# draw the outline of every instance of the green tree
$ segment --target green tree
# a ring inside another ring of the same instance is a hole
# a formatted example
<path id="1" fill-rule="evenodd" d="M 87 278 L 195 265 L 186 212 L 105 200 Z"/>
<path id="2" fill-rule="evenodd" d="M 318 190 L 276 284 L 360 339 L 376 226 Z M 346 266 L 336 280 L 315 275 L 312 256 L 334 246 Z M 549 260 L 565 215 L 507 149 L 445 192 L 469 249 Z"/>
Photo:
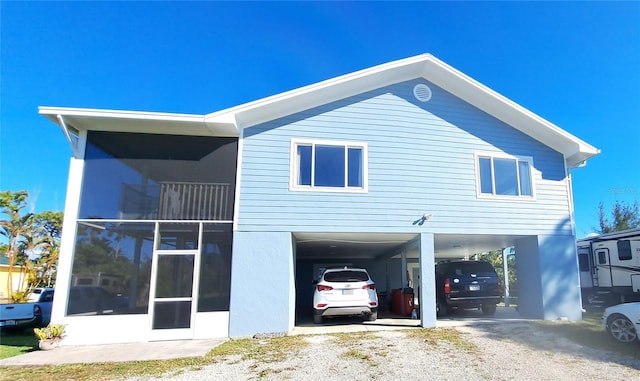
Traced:
<path id="1" fill-rule="evenodd" d="M 33 214 L 30 213 L 22 215 L 22 210 L 27 206 L 28 192 L 24 191 L 13 192 L 11 191 L 2 191 L 0 194 L 0 212 L 8 217 L 0 221 L 0 235 L 4 236 L 7 240 L 4 255 L 8 257 L 9 263 L 8 271 L 7 292 L 8 297 L 12 297 L 14 293 L 13 282 L 13 269 L 21 254 L 25 251 L 25 247 L 30 246 L 33 241 L 32 233 L 34 228 L 33 220 Z"/>
<path id="2" fill-rule="evenodd" d="M 501 281 L 503 286 L 505 285 L 504 269 L 503 264 L 503 257 L 502 250 L 495 250 L 481 254 L 481 259 L 485 260 L 491 263 L 495 269 L 497 274 Z M 508 273 L 509 285 L 510 290 L 517 290 L 516 260 L 515 255 L 507 255 L 507 269 Z M 516 293 L 511 292 L 512 295 Z"/>
<path id="3" fill-rule="evenodd" d="M 28 292 L 37 287 L 52 287 L 55 283 L 55 276 L 57 271 L 57 267 L 62 229 L 63 213 L 59 212 L 47 211 L 34 215 L 35 232 L 38 234 L 38 249 L 36 255 L 25 261 L 28 273 Z"/>
<path id="4" fill-rule="evenodd" d="M 23 301 L 36 286 L 52 286 L 58 259 L 63 213 L 46 211 L 38 214 L 29 213 L 23 214 L 23 210 L 28 204 L 28 191 L 1 191 L 0 196 L 0 212 L 8 217 L 0 221 L 0 234 L 6 238 L 7 242 L 1 245 L 3 255 L 9 257 L 9 266 L 7 286 L 7 296 L 15 301 Z M 14 292 L 13 273 L 15 265 L 21 265 L 21 273 L 27 281 L 26 288 Z"/>
<path id="5" fill-rule="evenodd" d="M 607 216 L 604 205 L 601 201 L 599 204 L 599 210 L 598 214 L 599 220 L 599 228 L 594 229 L 600 234 L 602 234 L 636 228 L 640 228 L 640 213 L 637 199 L 632 205 L 621 201 L 616 201 L 611 211 L 611 221 Z"/>

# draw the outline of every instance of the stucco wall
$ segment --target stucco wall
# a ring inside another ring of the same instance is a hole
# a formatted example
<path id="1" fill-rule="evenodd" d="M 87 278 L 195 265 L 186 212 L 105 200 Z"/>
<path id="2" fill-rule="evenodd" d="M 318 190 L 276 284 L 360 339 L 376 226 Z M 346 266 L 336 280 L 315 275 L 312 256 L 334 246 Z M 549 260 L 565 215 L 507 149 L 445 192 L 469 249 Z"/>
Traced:
<path id="1" fill-rule="evenodd" d="M 235 232 L 234 237 L 229 324 L 229 337 L 251 336 L 257 333 L 274 332 L 288 332 L 293 328 L 295 305 L 294 259 L 291 234 L 284 232 Z"/>
<path id="2" fill-rule="evenodd" d="M 566 318 L 572 320 L 582 320 L 578 269 L 575 242 L 572 237 L 561 235 L 542 235 L 535 237 L 529 237 L 517 241 L 516 248 L 516 261 L 518 281 L 518 310 L 524 317 L 551 320 Z"/>

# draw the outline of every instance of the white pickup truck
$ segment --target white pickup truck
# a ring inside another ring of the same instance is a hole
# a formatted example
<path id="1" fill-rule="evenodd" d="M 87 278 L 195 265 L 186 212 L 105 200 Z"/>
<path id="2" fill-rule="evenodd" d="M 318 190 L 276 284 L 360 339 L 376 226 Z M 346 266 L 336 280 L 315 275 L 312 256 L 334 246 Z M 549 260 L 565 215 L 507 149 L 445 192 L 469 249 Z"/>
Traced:
<path id="1" fill-rule="evenodd" d="M 0 328 L 17 329 L 21 329 L 39 327 L 43 327 L 49 324 L 51 318 L 51 314 L 54 292 L 54 288 L 37 288 L 29 295 L 28 302 L 24 303 L 0 304 Z"/>

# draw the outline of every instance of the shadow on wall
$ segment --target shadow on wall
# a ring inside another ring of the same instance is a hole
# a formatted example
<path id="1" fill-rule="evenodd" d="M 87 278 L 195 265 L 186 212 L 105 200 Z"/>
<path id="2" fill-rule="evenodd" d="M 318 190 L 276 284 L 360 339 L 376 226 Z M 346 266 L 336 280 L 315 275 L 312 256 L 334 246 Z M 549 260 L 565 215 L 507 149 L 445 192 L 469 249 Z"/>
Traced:
<path id="1" fill-rule="evenodd" d="M 521 312 L 529 317 L 550 320 L 565 318 L 572 320 L 581 320 L 582 316 L 577 257 L 575 245 L 575 238 L 572 234 L 570 219 L 567 218 L 557 224 L 554 234 L 531 237 L 532 240 L 537 238 L 537 256 L 533 259 L 533 248 L 527 244 L 524 248 L 525 255 L 517 255 L 517 261 L 523 261 L 518 266 L 518 276 L 520 291 Z M 535 268 L 540 269 L 536 279 Z"/>
<path id="2" fill-rule="evenodd" d="M 540 171 L 543 179 L 559 181 L 565 178 L 564 159 L 562 155 L 549 147 L 468 103 L 430 82 L 422 79 L 418 79 L 393 86 L 393 93 L 439 118 L 447 124 L 438 123 L 436 127 L 440 132 L 455 127 L 479 139 L 487 144 L 513 156 L 533 156 L 535 168 Z M 413 87 L 419 83 L 427 83 L 433 93 L 429 102 L 420 102 L 413 95 Z M 537 160 L 539 155 L 543 156 L 544 160 Z M 556 165 L 552 163 L 561 163 Z"/>
<path id="3" fill-rule="evenodd" d="M 541 245 L 540 252 L 542 256 L 543 268 L 542 278 L 543 291 L 546 296 L 545 309 L 545 319 L 569 318 L 571 320 L 582 320 L 582 309 L 580 291 L 579 271 L 575 239 L 574 235 L 560 235 L 567 231 L 572 231 L 570 219 L 566 219 L 556 227 L 557 236 L 546 238 Z"/>

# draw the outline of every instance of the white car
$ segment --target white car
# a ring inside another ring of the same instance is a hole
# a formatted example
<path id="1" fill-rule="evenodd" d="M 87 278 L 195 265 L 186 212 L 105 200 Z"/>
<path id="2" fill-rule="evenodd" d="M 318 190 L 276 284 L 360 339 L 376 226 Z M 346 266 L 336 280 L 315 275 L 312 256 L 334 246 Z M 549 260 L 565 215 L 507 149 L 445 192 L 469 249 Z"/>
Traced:
<path id="1" fill-rule="evenodd" d="M 640 339 L 640 302 L 620 304 L 606 308 L 602 318 L 603 325 L 606 331 L 616 340 L 623 343 L 631 343 Z"/>
<path id="2" fill-rule="evenodd" d="M 374 283 L 365 269 L 343 267 L 345 268 L 334 268 L 325 270 L 318 281 L 313 282 L 315 286 L 313 299 L 314 323 L 321 324 L 324 317 L 335 316 L 347 316 L 360 315 L 371 321 L 377 320 L 378 299 Z"/>

